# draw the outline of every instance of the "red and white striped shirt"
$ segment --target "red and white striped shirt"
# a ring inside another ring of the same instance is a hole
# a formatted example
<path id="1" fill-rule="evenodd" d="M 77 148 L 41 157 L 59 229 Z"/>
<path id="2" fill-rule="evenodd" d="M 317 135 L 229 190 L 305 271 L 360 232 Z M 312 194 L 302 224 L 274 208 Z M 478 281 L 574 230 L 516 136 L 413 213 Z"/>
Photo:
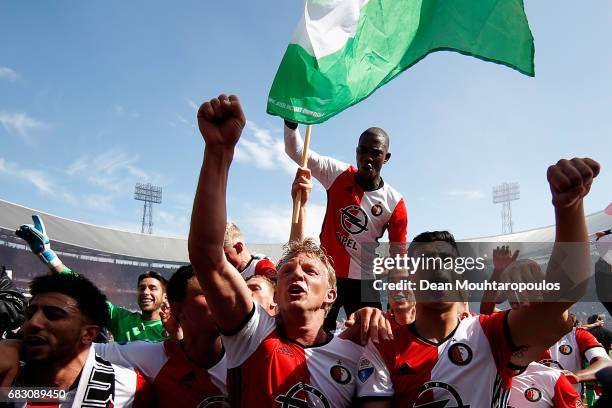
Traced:
<path id="1" fill-rule="evenodd" d="M 363 351 L 363 347 L 334 336 L 326 343 L 314 346 L 306 347 L 284 336 L 274 317 L 269 316 L 259 305 L 255 306 L 245 325 L 237 333 L 221 336 L 227 353 L 228 381 L 228 390 L 232 407 L 294 407 L 333 408 L 352 407 L 356 389 L 357 362 Z"/>
<path id="2" fill-rule="evenodd" d="M 308 167 L 314 176 L 327 191 L 327 208 L 320 236 L 321 245 L 334 262 L 334 267 L 337 278 L 366 279 L 373 279 L 372 268 L 378 241 L 388 229 L 389 242 L 394 243 L 405 243 L 407 231 L 407 209 L 402 195 L 386 183 L 375 191 L 364 191 L 357 183 L 355 177 L 357 169 L 350 165 L 329 157 L 321 156 L 310 149 L 308 159 Z M 301 162 L 302 142 L 297 129 L 293 130 L 285 126 L 285 150 L 296 163 Z"/>
<path id="3" fill-rule="evenodd" d="M 582 407 L 580 396 L 560 370 L 549 367 L 536 363 L 531 363 L 524 372 L 512 379 L 512 387 L 510 395 L 508 408 L 578 408 Z"/>
<path id="4" fill-rule="evenodd" d="M 392 399 L 397 406 L 422 407 L 504 407 L 507 400 L 511 384 L 511 379 L 517 370 L 509 365 L 512 350 L 507 334 L 506 313 L 498 313 L 490 316 L 486 315 L 465 318 L 459 322 L 457 328 L 445 339 L 439 343 L 433 343 L 419 336 L 416 332 L 414 324 L 402 327 L 394 335 L 394 340 L 383 340 L 376 346 L 370 342 L 359 362 L 358 373 L 358 397 L 363 400 L 386 398 Z"/>

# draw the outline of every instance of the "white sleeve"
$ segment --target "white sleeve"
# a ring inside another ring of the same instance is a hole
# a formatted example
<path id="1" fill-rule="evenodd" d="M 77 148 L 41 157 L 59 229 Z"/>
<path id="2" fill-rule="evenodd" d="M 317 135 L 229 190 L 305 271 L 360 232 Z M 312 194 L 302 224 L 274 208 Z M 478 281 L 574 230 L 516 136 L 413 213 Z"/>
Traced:
<path id="1" fill-rule="evenodd" d="M 95 350 L 98 355 L 108 362 L 126 367 L 132 367 L 136 368 L 151 382 L 152 382 L 168 359 L 162 342 L 157 342 L 135 341 L 122 344 L 116 342 L 106 343 L 94 343 Z"/>
<path id="2" fill-rule="evenodd" d="M 237 367 L 244 363 L 257 349 L 263 341 L 276 327 L 276 322 L 275 318 L 266 313 L 259 304 L 255 303 L 251 313 L 241 327 L 234 333 L 221 333 L 222 342 L 226 351 L 227 363 L 227 368 L 229 369 Z"/>
<path id="3" fill-rule="evenodd" d="M 586 360 L 590 362 L 592 360 L 597 357 L 600 357 L 606 360 L 610 360 L 610 358 L 603 347 L 593 347 L 586 350 L 585 353 Z"/>
<path id="4" fill-rule="evenodd" d="M 312 174 L 323 186 L 327 191 L 336 178 L 350 166 L 348 164 L 327 156 L 321 156 L 309 148 L 308 160 L 307 167 L 311 170 Z M 299 129 L 291 129 L 285 125 L 284 130 L 285 151 L 290 158 L 300 166 L 303 152 L 303 141 L 300 135 Z"/>
<path id="5" fill-rule="evenodd" d="M 358 366 L 357 397 L 366 400 L 370 397 L 393 397 L 394 390 L 389 370 L 376 346 L 370 340 L 365 348 L 362 356 L 359 361 Z"/>

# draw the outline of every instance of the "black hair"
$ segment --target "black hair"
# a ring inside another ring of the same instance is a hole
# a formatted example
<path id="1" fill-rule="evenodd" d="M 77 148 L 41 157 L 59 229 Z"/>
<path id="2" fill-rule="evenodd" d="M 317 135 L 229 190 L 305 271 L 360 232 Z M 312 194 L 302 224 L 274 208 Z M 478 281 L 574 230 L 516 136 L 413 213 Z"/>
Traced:
<path id="1" fill-rule="evenodd" d="M 188 283 L 189 280 L 195 276 L 192 265 L 188 264 L 189 265 L 182 266 L 173 274 L 168 282 L 166 294 L 169 302 L 181 302 L 185 300 Z"/>
<path id="2" fill-rule="evenodd" d="M 370 135 L 378 137 L 382 137 L 384 140 L 387 148 L 389 148 L 390 144 L 389 136 L 388 135 L 382 128 L 376 127 L 371 127 L 367 129 L 360 135 L 359 141 L 361 142 L 362 138 L 363 138 Z"/>
<path id="3" fill-rule="evenodd" d="M 587 320 L 588 325 L 589 324 L 592 324 L 599 320 L 599 316 L 600 317 L 598 314 L 594 314 L 590 316 L 589 316 Z"/>
<path id="4" fill-rule="evenodd" d="M 63 294 L 76 300 L 79 310 L 91 323 L 103 328 L 107 325 L 110 317 L 106 301 L 106 297 L 95 284 L 88 279 L 80 275 L 64 274 L 41 275 L 33 279 L 30 284 L 30 293 L 33 298 L 40 294 L 53 292 Z"/>
<path id="5" fill-rule="evenodd" d="M 415 237 L 410 244 L 408 250 L 408 256 L 413 257 L 416 250 L 422 243 L 429 243 L 439 241 L 447 242 L 452 245 L 458 255 L 459 251 L 454 237 L 449 231 L 428 231 L 420 234 Z"/>
<path id="6" fill-rule="evenodd" d="M 147 271 L 139 276 L 137 281 L 138 285 L 143 279 L 148 278 L 153 278 L 159 281 L 162 285 L 162 289 L 164 289 L 165 291 L 168 282 L 167 281 L 162 275 L 157 272 L 153 271 Z"/>

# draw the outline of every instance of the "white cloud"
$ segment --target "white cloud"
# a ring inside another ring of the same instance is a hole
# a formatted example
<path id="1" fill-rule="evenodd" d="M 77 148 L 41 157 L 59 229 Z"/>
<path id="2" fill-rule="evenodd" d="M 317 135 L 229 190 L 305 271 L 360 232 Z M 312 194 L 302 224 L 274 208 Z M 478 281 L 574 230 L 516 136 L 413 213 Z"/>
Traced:
<path id="1" fill-rule="evenodd" d="M 19 76 L 19 74 L 11 68 L 7 67 L 0 66 L 0 78 L 5 78 L 11 80 L 16 80 Z"/>
<path id="2" fill-rule="evenodd" d="M 132 155 L 118 149 L 112 149 L 93 157 L 86 155 L 81 157 L 69 165 L 64 172 L 70 176 L 78 175 L 79 177 L 87 179 L 91 184 L 102 188 L 108 192 L 124 192 L 132 189 L 135 182 L 155 182 L 160 180 L 160 176 L 154 174 L 150 174 L 136 165 L 136 163 L 140 158 L 136 155 Z"/>
<path id="3" fill-rule="evenodd" d="M 36 130 L 46 127 L 43 123 L 32 118 L 23 112 L 15 112 L 11 113 L 4 111 L 0 111 L 0 123 L 5 130 L 10 134 L 19 136 L 28 143 L 32 143 L 30 132 Z"/>
<path id="4" fill-rule="evenodd" d="M 21 167 L 14 163 L 8 162 L 4 158 L 0 158 L 0 172 L 8 175 L 15 179 L 20 179 L 34 186 L 38 192 L 46 196 L 53 197 L 74 206 L 78 206 L 78 201 L 74 195 L 54 183 L 49 174 L 38 170 Z"/>
<path id="5" fill-rule="evenodd" d="M 189 106 L 196 112 L 199 110 L 199 105 L 198 105 L 192 100 L 188 98 L 186 98 L 186 100 Z"/>
<path id="6" fill-rule="evenodd" d="M 286 155 L 284 149 L 284 141 L 280 138 L 274 138 L 269 130 L 260 127 L 252 121 L 248 121 L 246 127 L 253 135 L 252 139 L 243 134 L 236 148 L 235 158 L 238 163 L 252 163 L 258 168 L 268 170 L 280 169 L 293 176 L 298 166 Z"/>
<path id="7" fill-rule="evenodd" d="M 286 243 L 289 237 L 292 213 L 292 207 L 273 207 L 267 206 L 263 207 L 247 204 L 245 208 L 248 215 L 244 220 L 242 217 L 232 220 L 241 228 L 250 232 L 251 236 L 245 237 L 247 242 L 268 243 Z M 318 239 L 326 209 L 324 205 L 308 202 L 308 215 L 306 221 L 306 236 Z"/>
<path id="8" fill-rule="evenodd" d="M 460 198 L 470 200 L 482 199 L 485 196 L 483 192 L 479 190 L 454 190 L 446 192 L 446 196 Z"/>

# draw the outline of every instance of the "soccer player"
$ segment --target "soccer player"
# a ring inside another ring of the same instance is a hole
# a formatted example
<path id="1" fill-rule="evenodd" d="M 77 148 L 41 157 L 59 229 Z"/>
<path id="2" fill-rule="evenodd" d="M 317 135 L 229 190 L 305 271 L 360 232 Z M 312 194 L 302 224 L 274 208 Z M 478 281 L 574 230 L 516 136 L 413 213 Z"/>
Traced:
<path id="1" fill-rule="evenodd" d="M 274 281 L 263 275 L 254 275 L 246 279 L 247 286 L 251 291 L 254 301 L 261 305 L 266 312 L 272 316 L 276 315 L 277 306 L 274 300 L 275 289 L 276 285 Z"/>
<path id="2" fill-rule="evenodd" d="M 332 158 L 320 155 L 309 149 L 307 166 L 327 191 L 327 208 L 320 236 L 321 245 L 333 260 L 337 278 L 338 293 L 337 298 L 325 321 L 327 330 L 334 330 L 339 310 L 343 306 L 347 317 L 363 306 L 381 307 L 379 295 L 373 288 L 372 262 L 379 239 L 387 229 L 392 251 L 391 255 L 403 251 L 406 240 L 407 220 L 406 206 L 402 195 L 382 180 L 381 174 L 382 166 L 388 162 L 391 156 L 389 149 L 389 137 L 383 129 L 373 127 L 364 131 L 360 136 L 356 151 L 357 168 Z M 296 123 L 285 122 L 285 152 L 297 163 L 301 162 L 303 145 Z M 402 244 L 399 248 L 394 244 Z"/>
<path id="3" fill-rule="evenodd" d="M 107 300 L 110 317 L 108 328 L 112 334 L 115 341 L 123 342 L 137 340 L 162 341 L 168 338 L 163 334 L 164 328 L 160 318 L 160 310 L 166 296 L 165 292 L 166 280 L 158 272 L 150 271 L 139 276 L 137 282 L 139 312 L 133 312 L 115 305 Z M 21 225 L 15 234 L 27 242 L 33 252 L 49 269 L 53 273 L 73 273 L 60 259 L 51 248 L 43 221 L 38 215 L 32 215 L 33 225 L 27 224 Z"/>
<path id="4" fill-rule="evenodd" d="M 537 363 L 530 363 L 526 370 L 512 379 L 512 387 L 509 398 L 508 408 L 582 408 L 582 404 L 580 396 L 572 386 L 561 370 L 556 369 Z"/>
<path id="5" fill-rule="evenodd" d="M 312 240 L 292 241 L 286 247 L 277 271 L 277 286 L 275 296 L 279 311 L 275 319 L 254 302 L 249 288 L 237 269 L 227 260 L 223 251 L 223 242 L 226 223 L 226 194 L 228 174 L 235 148 L 245 124 L 245 119 L 238 97 L 221 95 L 201 105 L 198 114 L 198 125 L 205 142 L 204 157 L 195 198 L 188 243 L 190 259 L 204 292 L 213 317 L 221 330 L 223 343 L 227 353 L 228 389 L 232 407 L 276 407 L 283 406 L 350 407 L 355 392 L 357 362 L 362 350 L 361 346 L 334 336 L 323 329 L 325 314 L 336 298 L 335 275 L 326 255 Z"/>
<path id="6" fill-rule="evenodd" d="M 225 255 L 228 261 L 240 272 L 245 280 L 254 275 L 262 275 L 270 278 L 274 278 L 276 274 L 275 265 L 265 255 L 259 254 L 252 254 L 246 246 L 244 237 L 241 231 L 235 223 L 228 223 L 226 227 L 223 247 Z"/>
<path id="7" fill-rule="evenodd" d="M 70 274 L 56 274 L 37 277 L 30 284 L 31 300 L 26 312 L 26 320 L 23 327 L 23 342 L 8 341 L 0 343 L 1 365 L 0 374 L 2 386 L 9 384 L 13 387 L 57 388 L 66 391 L 66 403 L 44 405 L 58 407 L 76 406 L 103 407 L 148 407 L 152 405 L 150 386 L 137 370 L 110 363 L 96 354 L 93 341 L 108 320 L 108 310 L 104 296 L 95 285 L 84 277 Z M 13 358 L 6 359 L 6 354 L 15 344 L 20 349 L 25 365 L 19 369 Z M 15 403 L 15 406 L 33 406 L 26 403 Z"/>
<path id="8" fill-rule="evenodd" d="M 457 319 L 461 302 L 449 300 L 442 291 L 436 289 L 423 293 L 416 293 L 417 305 L 416 320 L 408 329 L 394 332 L 394 340 L 384 340 L 377 346 L 369 343 L 359 363 L 359 394 L 365 407 L 389 407 L 392 403 L 417 407 L 453 406 L 492 407 L 505 406 L 511 383 L 511 377 L 519 373 L 571 328 L 573 322 L 568 319 L 566 311 L 573 302 L 569 300 L 554 302 L 523 302 L 522 307 L 505 312 Z M 599 165 L 591 159 L 561 160 L 547 171 L 552 194 L 556 217 L 556 243 L 572 242 L 572 249 L 555 244 L 546 280 L 564 283 L 564 289 L 571 286 L 573 299 L 584 293 L 585 284 L 590 272 L 587 230 L 584 216 L 583 199 L 588 193 L 593 179 L 599 172 Z M 459 255 L 453 236 L 447 231 L 422 233 L 415 238 L 408 251 L 409 256 L 427 259 L 453 259 Z M 414 279 L 440 283 L 451 282 L 458 277 L 453 271 L 418 269 Z M 515 282 L 517 278 L 530 274 L 538 265 L 529 261 L 516 261 L 505 270 L 501 278 Z M 454 300 L 459 299 L 460 293 L 454 293 Z"/>
<path id="9" fill-rule="evenodd" d="M 158 406 L 181 408 L 224 406 L 220 403 L 227 403 L 226 380 L 226 359 L 218 329 L 212 317 L 205 297 L 191 265 L 180 267 L 168 281 L 168 299 L 173 315 L 183 330 L 183 337 L 182 341 L 168 340 L 162 343 L 154 343 L 138 341 L 122 344 L 114 343 L 96 344 L 96 352 L 105 359 L 113 363 L 136 367 L 153 385 Z"/>

